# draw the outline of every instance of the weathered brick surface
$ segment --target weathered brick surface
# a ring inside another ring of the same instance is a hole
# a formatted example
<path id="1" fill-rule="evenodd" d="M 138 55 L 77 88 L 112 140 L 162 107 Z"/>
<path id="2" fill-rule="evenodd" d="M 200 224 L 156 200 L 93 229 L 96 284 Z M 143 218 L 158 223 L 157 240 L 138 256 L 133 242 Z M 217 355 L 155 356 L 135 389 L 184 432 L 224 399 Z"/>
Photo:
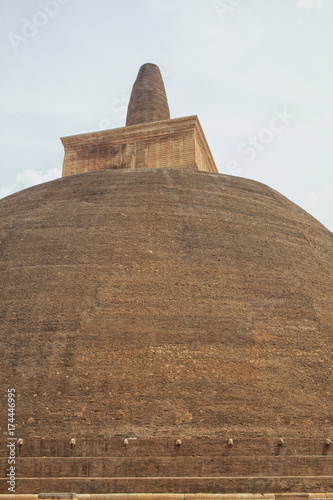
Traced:
<path id="1" fill-rule="evenodd" d="M 11 383 L 16 387 L 18 430 L 19 437 L 111 437 L 117 434 L 128 436 L 215 436 L 248 437 L 262 435 L 279 437 L 320 436 L 320 443 L 332 430 L 332 286 L 332 234 L 305 212 L 265 186 L 251 181 L 203 172 L 158 170 L 107 171 L 69 177 L 29 189 L 1 200 L 1 348 L 6 354 L 1 364 L 2 398 Z M 3 414 L 0 422 L 3 431 L 6 420 Z"/>
<path id="2" fill-rule="evenodd" d="M 180 168 L 214 172 L 217 173 L 217 169 L 197 116 L 183 118 L 116 129 L 61 138 L 66 152 L 63 167 L 63 176 L 99 170 L 116 169 L 155 168 Z"/>
<path id="3" fill-rule="evenodd" d="M 213 440 L 207 437 L 197 438 L 182 438 L 182 446 L 176 446 L 174 437 L 162 438 L 161 437 L 129 439 L 129 445 L 124 447 L 124 438 L 120 436 L 106 439 L 87 438 L 78 438 L 74 447 L 70 445 L 70 439 L 34 438 L 30 436 L 25 438 L 22 446 L 18 447 L 17 455 L 21 457 L 85 457 L 89 456 L 96 457 L 186 457 L 190 456 L 206 457 L 225 457 L 229 458 L 238 457 L 289 457 L 302 456 L 333 457 L 333 447 L 324 445 L 324 436 L 314 439 L 301 438 L 297 439 L 288 439 L 285 446 L 278 446 L 278 439 L 266 439 L 260 438 L 248 439 L 244 438 L 234 439 L 234 446 L 227 446 L 227 439 L 214 436 Z M 0 457 L 7 457 L 6 439 L 0 439 Z"/>
<path id="4" fill-rule="evenodd" d="M 18 460 L 26 477 L 18 479 L 18 492 L 52 491 L 95 492 L 233 492 L 332 491 L 332 446 L 324 445 L 332 430 L 332 286 L 333 238 L 331 233 L 305 212 L 269 188 L 253 181 L 198 171 L 170 169 L 147 169 L 139 170 L 110 170 L 67 177 L 17 193 L 0 201 L 0 308 L 1 390 L 0 421 L 2 440 L 0 449 L 5 451 L 7 387 L 17 388 L 17 436 L 24 439 Z M 137 436 L 124 448 L 123 439 Z M 232 437 L 235 445 L 227 447 L 227 437 Z M 278 446 L 279 436 L 285 439 L 285 446 Z M 74 436 L 78 442 L 74 448 L 69 443 Z M 179 448 L 175 444 L 178 437 L 183 442 Z M 0 491 L 7 491 L 4 479 Z M 2 472 L 7 462 L 1 461 Z"/>
<path id="5" fill-rule="evenodd" d="M 141 66 L 136 80 L 133 87 L 128 109 L 126 124 L 128 126 L 170 119 L 170 113 L 163 81 L 159 68 L 154 64 L 147 63 Z"/>
<path id="6" fill-rule="evenodd" d="M 162 478 L 158 477 L 152 478 L 64 478 L 42 479 L 34 478 L 17 480 L 17 493 L 28 491 L 42 492 L 49 491 L 68 491 L 86 493 L 130 493 L 134 491 L 143 493 L 168 492 L 172 493 L 185 492 L 197 492 L 228 493 L 232 492 L 255 493 L 268 491 L 283 492 L 295 492 L 299 491 L 312 492 L 314 487 L 316 491 L 330 491 L 333 487 L 332 477 L 291 477 L 255 477 L 193 478 Z M 4 480 L 0 479 L 0 489 Z"/>
<path id="7" fill-rule="evenodd" d="M 53 439 L 53 446 L 40 448 L 31 445 L 38 440 L 28 440 L 24 446 L 29 452 L 28 456 L 18 453 L 19 457 L 16 463 L 18 484 L 27 491 L 38 491 L 29 489 L 38 477 L 47 481 L 40 484 L 48 485 L 49 490 L 55 485 L 54 480 L 70 478 L 76 483 L 76 478 L 91 478 L 99 481 L 101 486 L 103 477 L 112 489 L 119 479 L 127 478 L 133 486 L 136 477 L 142 485 L 145 477 L 153 491 L 161 491 L 156 488 L 162 478 L 188 479 L 185 491 L 195 491 L 200 477 L 204 481 L 201 487 L 206 489 L 206 482 L 222 477 L 239 478 L 241 485 L 246 477 L 257 485 L 257 477 L 262 481 L 266 478 L 270 486 L 274 477 L 278 477 L 284 484 L 295 484 L 296 479 L 303 485 L 305 480 L 309 491 L 318 486 L 318 479 L 322 478 L 325 485 L 332 479 L 333 455 L 327 455 L 317 446 L 315 441 L 294 440 L 290 441 L 289 454 L 276 454 L 275 443 L 259 439 L 243 440 L 234 444 L 239 448 L 238 453 L 219 455 L 224 443 L 214 439 L 200 448 L 203 440 L 192 439 L 196 445 L 196 453 L 192 453 L 193 449 L 188 442 L 181 446 L 182 454 L 179 447 L 169 447 L 166 439 L 144 440 L 143 446 L 132 447 L 130 454 L 127 446 L 118 447 L 120 439 L 112 440 L 98 440 L 93 447 L 94 439 L 84 441 L 91 446 L 82 446 L 78 448 L 80 440 L 72 451 L 70 456 L 64 442 L 57 443 Z M 5 455 L 0 460 L 1 475 L 5 477 L 7 470 L 7 461 Z M 66 491 L 66 482 L 58 482 L 58 491 Z M 0 483 L 0 491 L 5 491 L 5 482 Z M 76 491 L 88 491 L 86 486 Z M 158 478 L 156 484 L 151 482 L 154 477 Z M 106 491 L 100 486 L 96 491 Z M 160 456 L 156 453 L 159 446 Z M 30 456 L 33 450 L 36 456 Z"/>
<path id="8" fill-rule="evenodd" d="M 26 457 L 17 459 L 17 477 L 99 477 L 188 477 L 251 476 L 255 477 L 260 476 L 333 476 L 333 457 L 246 457 L 229 458 L 195 457 L 187 457 L 127 457 L 110 458 L 102 457 L 68 457 L 64 458 L 44 457 Z M 7 464 L 5 458 L 0 458 L 1 471 L 5 471 Z"/>

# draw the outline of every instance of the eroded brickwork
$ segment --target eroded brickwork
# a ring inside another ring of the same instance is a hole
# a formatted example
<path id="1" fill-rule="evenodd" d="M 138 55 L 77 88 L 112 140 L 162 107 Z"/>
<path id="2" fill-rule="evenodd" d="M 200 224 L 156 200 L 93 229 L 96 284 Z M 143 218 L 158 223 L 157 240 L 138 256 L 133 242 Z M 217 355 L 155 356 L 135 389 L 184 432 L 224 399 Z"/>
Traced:
<path id="1" fill-rule="evenodd" d="M 70 176 L 19 192 L 0 201 L 1 240 L 0 251 L 1 276 L 0 285 L 0 350 L 5 354 L 0 365 L 2 402 L 9 386 L 17 389 L 16 421 L 18 437 L 24 439 L 18 463 L 18 492 L 52 491 L 113 492 L 211 492 L 332 491 L 332 445 L 325 445 L 326 438 L 332 439 L 332 325 L 333 235 L 311 216 L 267 186 L 245 179 L 192 170 L 155 168 L 136 170 L 110 170 Z M 5 403 L 0 405 L 0 449 L 5 451 L 7 412 Z M 2 454 L 1 467 L 4 474 L 8 465 Z M 124 438 L 138 437 L 126 447 Z M 71 449 L 70 438 L 75 438 L 77 444 Z M 227 447 L 228 436 L 235 444 Z"/>
<path id="2" fill-rule="evenodd" d="M 207 438 L 191 439 L 178 435 L 182 437 L 180 446 L 176 444 L 177 440 L 172 438 L 156 439 L 127 439 L 127 445 L 123 437 L 108 439 L 77 439 L 75 446 L 70 446 L 70 439 L 26 439 L 21 447 L 17 461 L 17 492 L 66 491 L 75 491 L 79 493 L 143 492 L 148 493 L 166 492 L 185 493 L 229 493 L 234 492 L 267 494 L 287 491 L 292 492 L 331 491 L 333 487 L 333 451 L 324 446 L 324 440 L 290 439 L 283 448 L 278 444 L 278 440 L 252 439 L 235 439 L 232 446 L 227 445 L 227 439 L 211 439 Z M 5 478 L 6 467 L 5 447 L 0 453 L 0 470 Z M 0 479 L 0 493 L 5 491 L 5 479 Z M 279 500 L 296 500 L 293 496 L 285 499 L 279 494 Z M 309 495 L 303 493 L 303 498 L 307 499 Z"/>
<path id="3" fill-rule="evenodd" d="M 197 116 L 145 124 L 106 131 L 63 138 L 62 140 L 65 150 L 65 156 L 63 168 L 63 176 L 99 170 L 116 169 L 161 168 L 182 168 L 213 172 L 217 173 L 217 169 Z"/>
<path id="4" fill-rule="evenodd" d="M 170 119 L 170 113 L 163 81 L 159 68 L 154 64 L 146 63 L 140 69 L 138 75 L 133 87 L 128 109 L 126 124 L 127 126 Z"/>

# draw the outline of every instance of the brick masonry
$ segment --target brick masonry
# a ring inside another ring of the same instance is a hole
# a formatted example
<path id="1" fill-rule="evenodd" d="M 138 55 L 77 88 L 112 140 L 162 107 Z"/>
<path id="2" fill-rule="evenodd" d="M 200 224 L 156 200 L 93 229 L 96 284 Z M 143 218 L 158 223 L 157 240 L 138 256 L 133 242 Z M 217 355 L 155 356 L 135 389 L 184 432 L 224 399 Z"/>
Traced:
<path id="1" fill-rule="evenodd" d="M 144 492 L 195 493 L 325 492 L 333 490 L 332 445 L 325 445 L 326 438 L 332 438 L 332 287 L 333 235 L 304 211 L 268 187 L 249 180 L 186 169 L 148 169 L 108 170 L 70 176 L 22 191 L 0 201 L 1 241 L 0 323 L 1 373 L 1 477 L 6 474 L 6 405 L 4 399 L 8 387 L 17 387 L 17 436 L 24 440 L 18 456 L 18 492 L 72 491 L 78 493 Z M 7 490 L 4 478 L 0 482 L 2 494 Z M 76 438 L 76 446 L 70 447 L 70 438 Z M 227 438 L 233 438 L 234 445 L 227 446 Z"/>
<path id="2" fill-rule="evenodd" d="M 128 126 L 170 119 L 170 113 L 165 89 L 161 73 L 158 67 L 154 64 L 146 63 L 140 69 L 138 75 L 133 87 L 128 109 L 126 124 Z"/>
<path id="3" fill-rule="evenodd" d="M 149 123 L 105 131 L 61 138 L 65 149 L 65 155 L 63 169 L 63 176 L 99 170 L 114 169 L 161 168 L 182 168 L 213 172 L 218 173 L 217 169 L 197 116 Z"/>

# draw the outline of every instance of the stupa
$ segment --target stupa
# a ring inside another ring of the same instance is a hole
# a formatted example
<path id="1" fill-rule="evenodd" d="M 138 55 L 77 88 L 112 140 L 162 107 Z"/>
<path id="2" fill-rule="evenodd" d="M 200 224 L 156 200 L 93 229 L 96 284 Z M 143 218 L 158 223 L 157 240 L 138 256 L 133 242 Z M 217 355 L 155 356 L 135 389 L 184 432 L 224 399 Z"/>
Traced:
<path id="1" fill-rule="evenodd" d="M 197 116 L 171 119 L 162 77 L 157 65 L 145 64 L 140 70 L 131 95 L 125 128 L 62 138 L 65 154 L 62 178 L 21 191 L 0 200 L 0 281 L 1 405 L 0 499 L 9 494 L 14 498 L 144 499 L 162 499 L 301 498 L 333 498 L 333 306 L 333 235 L 313 217 L 269 187 L 255 181 L 219 174 Z M 8 434 L 7 389 L 13 388 L 16 408 L 14 436 Z M 9 440 L 15 440 L 15 491 L 10 491 Z"/>

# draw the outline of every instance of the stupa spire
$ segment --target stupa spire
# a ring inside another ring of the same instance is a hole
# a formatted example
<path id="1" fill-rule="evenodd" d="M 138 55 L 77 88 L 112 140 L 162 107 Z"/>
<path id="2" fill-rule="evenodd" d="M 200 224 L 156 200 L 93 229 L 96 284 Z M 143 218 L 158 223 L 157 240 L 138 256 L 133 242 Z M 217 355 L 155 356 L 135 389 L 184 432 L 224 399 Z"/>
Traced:
<path id="1" fill-rule="evenodd" d="M 136 80 L 133 87 L 127 113 L 126 126 L 136 125 L 149 122 L 153 122 L 170 119 L 170 113 L 165 89 L 161 73 L 158 66 L 150 63 L 145 63 L 140 69 Z"/>
<path id="2" fill-rule="evenodd" d="M 148 63 L 141 67 L 133 87 L 128 109 L 127 118 L 125 127 L 62 138 L 65 151 L 65 155 L 63 167 L 63 176 L 98 170 L 115 169 L 174 168 L 207 171 L 218 173 L 216 166 L 199 121 L 197 115 L 180 118 L 171 119 L 166 93 L 161 73 L 157 65 Z"/>

